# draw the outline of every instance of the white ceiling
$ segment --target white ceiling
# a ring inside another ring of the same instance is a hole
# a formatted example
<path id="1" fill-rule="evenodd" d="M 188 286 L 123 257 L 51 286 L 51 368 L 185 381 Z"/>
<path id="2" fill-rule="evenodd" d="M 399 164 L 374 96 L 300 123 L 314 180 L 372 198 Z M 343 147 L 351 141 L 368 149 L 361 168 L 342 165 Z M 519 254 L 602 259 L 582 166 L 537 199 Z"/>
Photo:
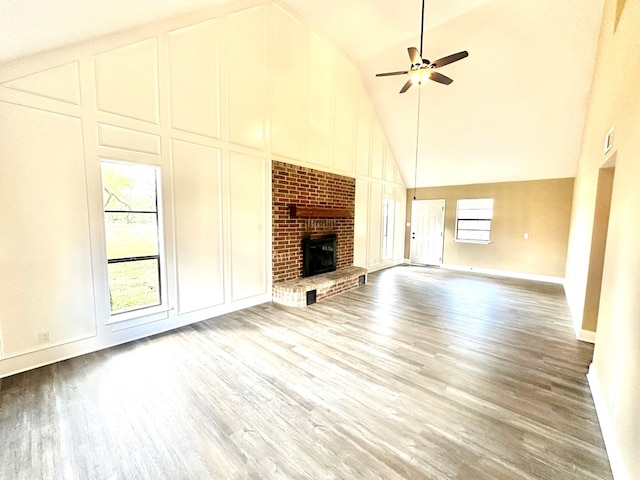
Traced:
<path id="1" fill-rule="evenodd" d="M 432 186 L 566 177 L 575 175 L 596 53 L 596 48 L 604 0 L 426 0 L 424 44 L 424 56 L 431 60 L 462 50 L 469 51 L 469 57 L 438 70 L 455 80 L 449 87 L 429 81 L 420 88 L 421 106 L 417 177 L 417 186 Z M 402 76 L 376 78 L 375 73 L 406 69 L 410 66 L 406 50 L 410 45 L 419 48 L 421 0 L 281 0 L 315 31 L 340 49 L 356 63 L 408 187 L 414 187 L 416 151 L 418 88 L 413 87 L 405 94 L 397 94 L 406 78 Z M 229 1 L 225 0 L 58 0 L 52 3 L 38 0 L 0 0 L 0 64 L 14 59 Z"/>

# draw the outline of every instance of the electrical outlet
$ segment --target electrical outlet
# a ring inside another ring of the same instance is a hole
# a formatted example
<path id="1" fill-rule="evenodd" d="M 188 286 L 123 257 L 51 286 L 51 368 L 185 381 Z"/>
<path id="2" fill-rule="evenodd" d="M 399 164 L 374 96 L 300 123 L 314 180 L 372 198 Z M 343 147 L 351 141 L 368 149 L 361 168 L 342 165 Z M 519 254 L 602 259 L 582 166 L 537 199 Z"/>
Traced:
<path id="1" fill-rule="evenodd" d="M 40 333 L 39 331 L 38 337 L 39 343 L 49 343 L 51 340 L 49 331 L 41 331 Z"/>

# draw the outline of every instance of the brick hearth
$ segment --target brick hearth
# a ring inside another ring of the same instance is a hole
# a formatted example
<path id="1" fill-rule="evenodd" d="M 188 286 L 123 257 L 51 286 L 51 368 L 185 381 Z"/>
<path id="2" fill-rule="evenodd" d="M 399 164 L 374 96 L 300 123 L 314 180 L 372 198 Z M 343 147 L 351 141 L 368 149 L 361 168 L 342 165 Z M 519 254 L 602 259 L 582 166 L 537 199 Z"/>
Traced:
<path id="1" fill-rule="evenodd" d="M 353 212 L 355 207 L 355 179 L 276 161 L 272 161 L 272 204 L 273 222 L 272 227 L 273 283 L 275 292 L 276 285 L 297 280 L 302 277 L 302 238 L 307 237 L 316 238 L 329 234 L 336 234 L 338 238 L 337 259 L 338 272 L 353 266 L 354 234 L 354 220 L 352 215 L 348 218 L 292 218 L 289 207 L 291 205 L 337 209 Z M 343 280 L 338 282 L 343 288 L 332 287 L 331 294 L 358 286 L 349 282 L 348 288 Z"/>

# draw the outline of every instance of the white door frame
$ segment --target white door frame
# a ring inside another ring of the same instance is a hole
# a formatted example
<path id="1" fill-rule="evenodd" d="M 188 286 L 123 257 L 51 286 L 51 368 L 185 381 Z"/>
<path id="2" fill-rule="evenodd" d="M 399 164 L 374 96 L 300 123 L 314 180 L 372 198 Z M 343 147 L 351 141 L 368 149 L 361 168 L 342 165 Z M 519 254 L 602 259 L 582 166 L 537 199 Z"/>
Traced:
<path id="1" fill-rule="evenodd" d="M 412 200 L 412 206 L 411 225 L 410 258 L 411 263 L 427 265 L 441 265 L 443 260 L 445 199 L 437 199 L 435 200 Z"/>

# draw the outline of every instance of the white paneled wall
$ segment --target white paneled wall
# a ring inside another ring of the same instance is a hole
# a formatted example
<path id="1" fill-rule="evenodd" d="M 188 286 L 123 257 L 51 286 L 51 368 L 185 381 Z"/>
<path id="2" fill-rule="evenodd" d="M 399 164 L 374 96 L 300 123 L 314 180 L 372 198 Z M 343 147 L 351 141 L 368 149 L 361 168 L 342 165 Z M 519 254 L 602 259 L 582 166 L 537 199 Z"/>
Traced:
<path id="1" fill-rule="evenodd" d="M 260 6 L 231 14 L 227 17 L 228 47 L 227 66 L 226 70 L 228 87 L 227 92 L 229 141 L 236 144 L 252 147 L 261 151 L 265 151 L 265 93 L 266 89 L 265 60 L 265 24 L 266 6 Z"/>
<path id="2" fill-rule="evenodd" d="M 3 240 L 0 249 L 0 376 L 153 334 L 271 299 L 271 158 L 356 178 L 355 263 L 373 270 L 402 260 L 404 223 L 404 189 L 392 154 L 354 65 L 282 7 L 268 0 L 242 1 L 5 65 L 0 70 L 0 199 L 5 207 L 0 230 Z M 161 169 L 163 277 L 167 308 L 121 318 L 110 317 L 100 171 L 102 158 L 154 165 Z M 382 202 L 389 190 L 395 199 L 394 259 L 381 261 Z"/>
<path id="3" fill-rule="evenodd" d="M 332 143 L 333 139 L 332 130 L 332 110 L 333 88 L 326 88 L 334 85 L 333 60 L 335 53 L 328 45 L 315 34 L 309 33 L 308 38 L 309 44 L 308 49 L 309 61 L 306 73 L 308 89 L 307 94 L 307 100 L 308 106 L 307 110 L 306 161 L 323 169 L 332 168 Z"/>
<path id="4" fill-rule="evenodd" d="M 256 201 L 266 199 L 266 179 L 271 177 L 267 174 L 265 162 L 261 158 L 231 152 L 229 166 L 229 206 L 230 226 L 229 231 L 230 261 L 232 301 L 236 301 L 267 294 L 269 284 L 267 276 L 268 257 L 266 240 L 269 229 L 266 222 L 267 209 L 270 211 L 266 201 Z"/>
<path id="5" fill-rule="evenodd" d="M 0 197 L 3 207 L 0 235 L 2 239 L 0 250 L 1 281 L 0 296 L 0 330 L 2 334 L 2 355 L 7 357 L 37 349 L 45 340 L 39 337 L 47 332 L 49 338 L 47 343 L 58 344 L 96 334 L 87 203 L 85 180 L 81 121 L 77 118 L 0 101 L 0 122 L 2 134 L 2 158 L 0 162 Z"/>
<path id="6" fill-rule="evenodd" d="M 355 141 L 355 131 L 357 116 L 357 96 L 359 84 L 357 71 L 353 65 L 340 55 L 336 55 L 334 64 L 335 72 L 334 113 L 334 132 L 333 143 L 334 147 L 333 158 L 336 171 L 353 175 L 354 169 Z"/>
<path id="7" fill-rule="evenodd" d="M 282 33 L 272 36 L 270 55 L 271 55 L 270 109 L 271 115 L 271 146 L 273 154 L 286 158 L 295 159 L 302 158 L 302 141 L 305 133 L 307 94 L 304 89 L 307 66 L 306 32 L 302 24 L 295 20 L 289 13 L 274 5 L 271 11 L 271 29 Z"/>
<path id="8" fill-rule="evenodd" d="M 98 110 L 115 114 L 155 124 L 159 123 L 158 61 L 157 54 L 157 40 L 153 38 L 126 46 L 95 56 L 96 97 Z"/>
<path id="9" fill-rule="evenodd" d="M 220 47 L 219 20 L 212 20 L 171 32 L 168 37 L 169 73 L 169 95 L 171 127 L 216 139 L 220 139 Z"/>
<path id="10" fill-rule="evenodd" d="M 221 153 L 219 149 L 173 139 L 171 143 L 171 159 L 173 175 L 175 212 L 175 238 L 178 297 L 178 310 L 180 314 L 224 304 L 222 220 L 222 198 Z"/>

